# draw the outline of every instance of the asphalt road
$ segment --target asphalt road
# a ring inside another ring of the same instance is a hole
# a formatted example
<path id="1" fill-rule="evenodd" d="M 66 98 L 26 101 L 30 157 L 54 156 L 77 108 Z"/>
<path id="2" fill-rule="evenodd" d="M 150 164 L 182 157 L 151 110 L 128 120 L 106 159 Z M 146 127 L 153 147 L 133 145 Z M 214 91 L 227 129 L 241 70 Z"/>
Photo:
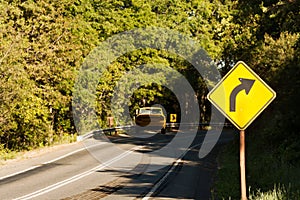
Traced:
<path id="1" fill-rule="evenodd" d="M 174 132 L 164 135 L 158 134 L 148 138 L 116 137 L 111 137 L 109 141 L 103 141 L 97 135 L 82 142 L 64 146 L 32 156 L 32 157 L 9 163 L 0 167 L 0 199 L 120 199 L 163 199 L 167 198 L 180 199 L 209 199 L 212 178 L 217 167 L 215 159 L 219 149 L 220 144 L 232 139 L 234 134 L 233 130 L 224 130 L 218 144 L 209 155 L 202 159 L 198 159 L 198 152 L 205 136 L 206 131 L 199 131 L 189 148 L 181 149 L 181 152 L 185 152 L 183 157 L 171 156 L 170 152 L 162 156 L 149 155 L 150 152 L 155 152 L 167 146 L 177 134 Z M 181 141 L 190 139 L 191 135 L 187 132 L 182 135 Z"/>

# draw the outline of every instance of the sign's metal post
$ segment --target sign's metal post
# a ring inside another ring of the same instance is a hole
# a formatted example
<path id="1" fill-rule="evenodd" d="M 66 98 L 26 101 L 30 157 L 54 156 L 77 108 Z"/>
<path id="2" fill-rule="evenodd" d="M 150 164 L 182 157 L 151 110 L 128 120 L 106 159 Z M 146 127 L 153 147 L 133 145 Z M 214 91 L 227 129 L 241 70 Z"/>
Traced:
<path id="1" fill-rule="evenodd" d="M 249 67 L 244 62 L 240 61 L 222 78 L 222 79 L 209 93 L 207 96 L 208 100 L 240 130 L 240 164 L 241 186 L 241 200 L 247 200 L 246 187 L 245 158 L 245 130 L 254 120 L 276 97 L 276 93 Z"/>
<path id="2" fill-rule="evenodd" d="M 241 199 L 243 200 L 247 200 L 246 189 L 246 184 L 245 161 L 245 132 L 244 130 L 240 130 L 240 166 L 241 190 Z"/>

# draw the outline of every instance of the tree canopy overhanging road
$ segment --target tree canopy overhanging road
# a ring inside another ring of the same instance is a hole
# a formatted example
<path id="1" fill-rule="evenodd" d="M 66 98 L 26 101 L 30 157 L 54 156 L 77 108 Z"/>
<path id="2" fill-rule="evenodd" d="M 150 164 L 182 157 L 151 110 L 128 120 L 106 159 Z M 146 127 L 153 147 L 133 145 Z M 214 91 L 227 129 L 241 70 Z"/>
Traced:
<path id="1" fill-rule="evenodd" d="M 76 133 L 74 114 L 72 104 L 74 87 L 79 71 L 88 55 L 100 45 L 114 36 L 137 28 L 158 27 L 178 32 L 195 41 L 205 50 L 222 75 L 229 71 L 237 61 L 242 60 L 254 70 L 277 94 L 276 100 L 270 105 L 247 131 L 254 149 L 260 149 L 259 155 L 250 155 L 254 163 L 260 163 L 258 171 L 268 165 L 278 165 L 278 173 L 285 174 L 299 167 L 299 105 L 299 90 L 300 26 L 300 0 L 257 0 L 253 1 L 239 0 L 146 1 L 142 0 L 47 0 L 43 1 L 23 0 L 0 0 L 0 156 L 5 159 L 16 152 L 30 150 L 59 143 L 76 141 Z M 95 107 L 97 119 L 102 128 L 107 126 L 107 118 L 113 115 L 111 103 L 115 88 L 124 75 L 145 64 L 157 64 L 158 68 L 169 67 L 177 71 L 187 79 L 194 91 L 199 105 L 199 121 L 205 123 L 211 120 L 211 106 L 206 98 L 209 88 L 214 84 L 208 85 L 194 67 L 181 55 L 153 48 L 134 50 L 121 55 L 107 66 L 98 82 L 94 99 L 98 102 L 90 107 Z M 132 118 L 137 108 L 144 106 L 162 105 L 168 114 L 177 114 L 180 121 L 180 106 L 175 94 L 168 88 L 159 83 L 164 83 L 157 77 L 153 77 L 154 83 L 143 85 L 136 89 L 130 97 L 122 97 L 129 100 L 129 113 Z M 254 188 L 266 187 L 268 189 L 274 185 L 273 181 L 288 185 L 291 177 L 282 178 L 278 175 L 277 181 L 270 179 L 267 184 L 258 183 L 258 177 L 248 180 Z M 144 80 L 143 74 L 137 74 L 138 80 Z M 89 113 L 88 107 L 83 106 L 83 112 Z M 90 104 L 86 99 L 80 99 L 86 105 Z M 89 87 L 91 83 L 87 82 L 85 86 Z M 227 189 L 231 194 L 233 188 Z M 162 33 L 161 39 L 165 38 Z"/>

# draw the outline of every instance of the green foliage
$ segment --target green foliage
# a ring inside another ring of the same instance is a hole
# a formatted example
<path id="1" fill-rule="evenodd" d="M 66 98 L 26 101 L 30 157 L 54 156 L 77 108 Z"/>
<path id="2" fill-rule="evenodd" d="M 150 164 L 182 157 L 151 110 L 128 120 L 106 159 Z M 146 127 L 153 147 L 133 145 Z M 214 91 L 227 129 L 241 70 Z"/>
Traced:
<path id="1" fill-rule="evenodd" d="M 218 1 L 212 3 L 209 1 L 189 1 L 185 2 L 179 1 L 165 1 L 161 2 L 137 1 L 79 1 L 81 2 L 72 6 L 71 13 L 75 16 L 80 13 L 84 19 L 98 32 L 97 38 L 101 41 L 106 40 L 111 36 L 118 33 L 140 27 L 155 26 L 173 29 L 196 39 L 208 51 L 211 56 L 216 57 L 220 54 L 222 47 L 216 35 L 221 34 L 225 25 L 223 18 L 229 17 L 231 2 L 224 4 Z M 153 49 L 148 49 L 133 51 L 124 55 L 120 54 L 126 47 L 121 44 L 113 51 L 120 57 L 113 63 L 109 63 L 106 70 L 100 72 L 101 76 L 97 89 L 97 113 L 100 125 L 106 126 L 106 116 L 112 116 L 110 102 L 113 95 L 116 84 L 120 78 L 134 68 L 147 63 L 155 63 L 164 64 L 178 70 L 185 75 L 195 88 L 195 90 L 201 103 L 200 107 L 203 110 L 201 118 L 203 122 L 209 120 L 208 115 L 209 111 L 205 96 L 207 92 L 207 88 L 198 73 L 193 73 L 192 66 L 188 63 L 182 60 L 179 56 Z M 135 98 L 130 105 L 133 109 L 145 98 L 147 102 L 147 106 L 162 102 L 157 102 L 163 91 L 156 87 L 146 85 L 134 94 Z M 82 110 L 86 116 L 84 121 L 93 121 L 87 113 L 96 105 L 92 105 L 83 99 L 95 98 L 86 96 L 75 100 L 77 106 L 79 102 L 83 103 Z M 166 40 L 164 44 L 156 44 L 154 40 L 145 45 L 159 46 L 163 46 L 167 44 Z M 78 122 L 83 129 L 80 131 L 86 130 L 86 122 Z M 111 56 L 107 52 L 99 53 L 102 50 L 96 49 L 99 55 Z M 89 61 L 85 60 L 90 67 L 93 60 Z M 165 101 L 170 97 L 166 96 L 162 101 Z M 86 77 L 96 76 L 91 74 Z M 161 33 L 162 39 L 165 33 Z M 144 42 L 149 42 L 146 38 Z M 83 95 L 85 93 L 81 87 Z M 82 80 L 84 82 L 88 81 Z"/>
<path id="2" fill-rule="evenodd" d="M 289 186 L 287 189 L 285 186 L 278 185 L 280 186 L 277 186 L 275 185 L 273 190 L 272 190 L 265 192 L 257 191 L 256 193 L 252 192 L 251 193 L 249 197 L 249 200 L 283 200 L 298 199 L 299 195 L 300 195 L 300 191 L 293 192 L 290 185 Z"/>
<path id="3" fill-rule="evenodd" d="M 288 184 L 290 179 L 293 188 L 299 186 L 297 179 L 291 179 L 293 173 L 298 173 L 300 153 L 299 144 L 299 96 L 299 60 L 300 56 L 299 43 L 299 0 L 282 1 L 278 0 L 270 1 L 257 0 L 253 1 L 207 0 L 175 1 L 115 0 L 52 0 L 38 1 L 0 0 L 0 134 L 0 154 L 7 155 L 13 150 L 25 150 L 49 145 L 65 141 L 74 141 L 76 137 L 72 135 L 75 131 L 72 107 L 73 86 L 82 63 L 94 48 L 114 35 L 125 31 L 152 26 L 172 29 L 196 40 L 220 66 L 222 73 L 226 73 L 236 61 L 243 60 L 257 72 L 277 93 L 277 98 L 247 132 L 250 141 L 255 141 L 249 148 L 249 162 L 253 164 L 248 166 L 250 184 L 254 190 L 268 191 L 273 189 L 274 183 Z M 158 49 L 135 50 L 123 55 L 117 54 L 118 58 L 108 64 L 106 70 L 100 72 L 101 80 L 97 73 L 88 73 L 85 80 L 76 80 L 86 83 L 87 88 L 91 87 L 94 80 L 99 84 L 94 89 L 97 96 L 88 96 L 84 93 L 73 101 L 82 104 L 84 114 L 88 114 L 92 108 L 96 108 L 97 119 L 102 126 L 106 126 L 106 117 L 112 115 L 111 101 L 115 88 L 124 75 L 132 72 L 135 68 L 145 64 L 155 64 L 158 69 L 163 66 L 171 67 L 187 78 L 196 92 L 200 104 L 201 122 L 209 121 L 210 106 L 206 100 L 207 87 L 195 69 L 176 52 L 166 52 Z M 146 84 L 141 86 L 128 98 L 132 116 L 135 109 L 144 105 L 162 104 L 170 112 L 178 112 L 179 108 L 177 99 L 169 89 L 161 86 L 169 81 L 153 77 L 157 84 Z M 223 165 L 220 171 L 220 180 L 224 180 L 217 191 L 223 197 L 233 196 L 232 191 L 239 191 L 238 179 L 231 177 L 238 177 L 238 161 L 227 156 L 228 162 L 222 160 Z M 79 122 L 83 131 L 88 129 L 86 122 Z M 97 99 L 97 105 L 90 105 L 90 99 Z M 269 176 L 267 171 L 273 171 L 274 166 L 277 172 Z M 121 45 L 114 52 L 123 50 Z M 151 41 L 153 45 L 164 45 Z M 142 82 L 144 76 L 137 77 Z"/>
<path id="4" fill-rule="evenodd" d="M 10 159 L 14 159 L 16 156 L 16 152 L 12 151 L 7 148 L 6 147 L 5 149 L 3 144 L 0 144 L 0 165 L 2 164 L 1 161 L 5 161 Z"/>
<path id="5" fill-rule="evenodd" d="M 300 153 L 299 142 L 300 138 L 299 133 L 299 109 L 298 102 L 300 101 L 299 84 L 300 83 L 298 79 L 300 71 L 299 63 L 299 46 L 300 36 L 298 27 L 290 26 L 299 22 L 299 12 L 300 10 L 299 1 L 246 1 L 240 0 L 236 7 L 237 11 L 233 18 L 235 27 L 241 27 L 241 33 L 232 31 L 232 37 L 245 37 L 246 44 L 238 40 L 233 39 L 224 47 L 224 73 L 238 60 L 244 60 L 264 80 L 276 91 L 277 95 L 275 100 L 258 118 L 246 131 L 247 136 L 246 140 L 247 154 L 246 158 L 247 182 L 252 191 L 259 191 L 254 194 L 250 194 L 251 199 L 297 199 L 299 195 L 300 180 L 299 175 L 299 157 Z M 238 152 L 238 144 L 236 143 L 226 150 L 221 159 L 221 166 L 218 177 L 221 177 L 216 186 L 219 197 L 226 198 L 231 197 L 235 199 L 239 198 L 239 192 L 235 190 L 240 182 L 236 180 L 233 182 L 231 177 L 226 177 L 226 174 L 234 174 L 239 177 L 238 155 L 232 152 Z M 278 184 L 278 188 L 273 187 Z"/>
<path id="6" fill-rule="evenodd" d="M 261 118 L 253 129 L 253 134 L 255 134 L 255 129 L 259 128 L 262 132 L 264 141 L 269 145 L 273 152 L 282 156 L 283 162 L 295 163 L 299 161 L 300 149 L 297 141 L 300 139 L 298 134 L 300 129 L 298 121 L 300 119 L 298 114 L 300 110 L 297 103 L 300 99 L 300 94 L 298 89 L 300 85 L 299 81 L 297 77 L 300 75 L 299 60 L 298 61 L 299 55 L 296 45 L 297 42 L 300 38 L 300 34 L 294 34 L 282 33 L 279 38 L 275 40 L 266 35 L 264 44 L 259 51 L 260 55 L 256 54 L 254 63 L 261 75 L 270 82 L 273 88 L 276 88 L 277 98 L 272 106 Z M 270 120 L 269 116 L 273 116 Z"/>
<path id="7" fill-rule="evenodd" d="M 250 133 L 246 133 L 246 172 L 247 186 L 249 189 L 249 199 L 296 199 L 299 197 L 300 177 L 300 170 L 299 166 L 292 165 L 286 162 L 281 162 L 281 155 L 274 155 L 262 140 L 256 141 L 251 138 Z M 212 194 L 217 199 L 240 199 L 240 179 L 239 156 L 239 148 L 238 137 L 236 137 L 235 142 L 229 146 L 226 147 L 218 158 L 219 166 L 215 184 L 215 189 Z"/>
<path id="8" fill-rule="evenodd" d="M 76 54 L 77 47 L 73 49 L 74 45 L 69 43 L 75 37 L 71 34 L 70 30 L 74 22 L 64 17 L 64 9 L 61 5 L 62 1 L 26 1 L 22 2 L 16 1 L 1 1 L 0 33 L 1 47 L 0 55 L 1 69 L 0 101 L 1 101 L 0 139 L 5 148 L 18 150 L 27 149 L 53 144 L 54 140 L 54 135 L 66 131 L 72 133 L 73 128 L 70 110 L 71 91 L 73 83 L 75 66 L 79 65 L 82 54 Z"/>
<path id="9" fill-rule="evenodd" d="M 198 1 L 149 1 L 139 0 L 127 1 L 119 0 L 115 1 L 87 0 L 38 1 L 28 0 L 23 1 L 15 0 L 8 1 L 0 0 L 0 65 L 1 84 L 0 89 L 0 139 L 5 148 L 17 150 L 29 149 L 54 143 L 61 134 L 75 132 L 71 106 L 73 85 L 79 68 L 82 62 L 92 49 L 113 35 L 118 33 L 140 27 L 156 26 L 173 29 L 196 39 L 210 54 L 213 58 L 217 58 L 222 50 L 222 37 L 229 28 L 227 23 L 233 3 L 229 1 L 216 1 L 212 2 L 208 0 Z M 200 78 L 190 76 L 190 66 L 177 56 L 155 50 L 142 50 L 123 55 L 104 72 L 97 89 L 97 113 L 101 124 L 105 124 L 107 116 L 111 114 L 109 103 L 116 83 L 122 75 L 139 65 L 147 63 L 159 63 L 176 68 L 182 73 L 187 75 L 192 82 L 199 97 L 203 101 L 206 91 Z M 161 95 L 173 96 L 160 86 L 146 86 L 135 93 L 136 98 L 142 98 L 147 94 L 148 104 L 157 103 L 156 99 L 167 102 Z M 132 107 L 136 107 L 141 99 L 133 99 Z M 202 114 L 203 120 L 207 120 L 206 114 Z M 88 101 L 83 95 L 81 101 Z"/>

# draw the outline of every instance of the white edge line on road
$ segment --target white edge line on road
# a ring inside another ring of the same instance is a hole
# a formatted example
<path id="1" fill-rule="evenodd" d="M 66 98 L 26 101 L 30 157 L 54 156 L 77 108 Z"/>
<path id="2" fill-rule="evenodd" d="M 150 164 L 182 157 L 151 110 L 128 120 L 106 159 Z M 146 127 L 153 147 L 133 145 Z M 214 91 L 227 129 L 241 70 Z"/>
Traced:
<path id="1" fill-rule="evenodd" d="M 21 174 L 34 169 L 39 167 L 42 165 L 37 165 L 32 167 L 31 167 L 21 171 L 19 171 L 15 173 L 10 174 L 2 177 L 0 177 L 0 181 L 5 179 L 8 178 L 15 176 L 19 174 Z"/>
<path id="2" fill-rule="evenodd" d="M 119 160 L 120 160 L 133 152 L 141 147 L 135 147 L 131 149 L 106 162 L 95 167 L 87 171 L 81 173 L 69 178 L 51 185 L 39 190 L 29 194 L 17 198 L 14 200 L 27 200 L 44 194 L 61 187 L 68 184 L 85 177 L 93 173 L 98 170 L 100 170 Z"/>
<path id="3" fill-rule="evenodd" d="M 62 186 L 75 181 L 79 179 L 89 175 L 95 171 L 100 170 L 108 166 L 114 162 L 119 160 L 126 156 L 126 155 L 130 154 L 135 150 L 140 148 L 142 147 L 135 147 L 106 162 L 98 166 L 80 174 L 74 176 L 70 178 L 60 182 L 52 185 L 40 190 L 30 194 L 17 198 L 18 199 L 30 199 L 25 197 L 37 193 L 41 192 L 43 193 L 38 194 L 29 198 L 31 198 L 42 195 L 43 194 L 51 191 Z M 18 175 L 42 166 L 42 165 L 49 164 L 79 152 L 96 146 L 100 146 L 107 143 L 103 142 L 102 142 L 97 144 L 96 144 L 79 149 L 59 157 L 43 163 L 41 165 L 37 165 L 18 172 L 1 177 L 0 176 L 0 181 L 4 179 Z M 197 144 L 189 148 L 180 158 L 175 161 L 173 165 L 169 170 L 158 183 L 156 183 L 152 189 L 143 199 L 144 200 L 148 200 L 153 194 L 161 185 L 165 180 L 168 176 L 181 161 L 181 159 L 188 151 L 189 150 L 201 144 Z M 51 188 L 49 187 L 54 187 L 53 189 L 46 190 L 48 188 Z M 46 189 L 45 193 L 41 191 Z M 61 184 L 63 185 L 58 185 Z M 59 186 L 54 186 L 57 185 Z"/>
<path id="4" fill-rule="evenodd" d="M 174 167 L 177 167 L 182 160 L 181 159 L 177 159 L 177 160 L 168 171 L 159 181 L 160 182 L 157 182 L 146 196 L 145 197 L 144 196 L 142 200 L 149 200 L 153 194 L 162 184 L 173 170 L 176 168 Z"/>
<path id="5" fill-rule="evenodd" d="M 106 143 L 103 142 L 101 143 L 96 144 L 86 147 L 84 147 L 69 153 L 54 159 L 43 163 L 39 165 L 36 165 L 31 167 L 14 173 L 1 177 L 0 176 L 0 181 L 5 179 L 8 178 L 24 173 L 37 168 L 42 166 L 43 165 L 49 164 L 55 162 L 59 160 L 67 157 L 74 154 L 87 149 L 90 148 L 94 147 L 99 145 L 100 146 Z"/>
<path id="6" fill-rule="evenodd" d="M 153 187 L 142 199 L 143 200 L 149 200 L 152 196 L 159 188 L 171 173 L 179 164 L 180 163 L 182 162 L 182 158 L 185 156 L 188 151 L 196 147 L 197 146 L 201 145 L 202 143 L 201 144 L 197 144 L 189 148 L 182 154 L 180 158 L 176 160 L 172 166 L 164 175 Z"/>
<path id="7" fill-rule="evenodd" d="M 177 167 L 182 160 L 181 160 L 185 155 L 188 151 L 196 147 L 197 146 L 203 145 L 204 143 L 200 143 L 202 144 L 197 144 L 189 148 L 184 152 L 180 158 L 176 160 L 176 161 L 173 165 L 163 177 L 156 183 L 150 191 L 151 192 L 149 192 L 141 199 L 144 200 L 149 200 L 151 197 L 163 183 L 170 174 L 175 168 L 176 167 Z M 205 143 L 210 143 L 215 141 L 206 141 Z"/>
<path id="8" fill-rule="evenodd" d="M 107 143 L 104 142 L 101 142 L 90 146 L 84 147 L 82 148 L 69 153 L 54 159 L 43 163 L 43 165 L 46 164 L 52 163 L 67 157 L 74 154 L 87 149 L 92 148 L 96 146 L 100 146 Z"/>

